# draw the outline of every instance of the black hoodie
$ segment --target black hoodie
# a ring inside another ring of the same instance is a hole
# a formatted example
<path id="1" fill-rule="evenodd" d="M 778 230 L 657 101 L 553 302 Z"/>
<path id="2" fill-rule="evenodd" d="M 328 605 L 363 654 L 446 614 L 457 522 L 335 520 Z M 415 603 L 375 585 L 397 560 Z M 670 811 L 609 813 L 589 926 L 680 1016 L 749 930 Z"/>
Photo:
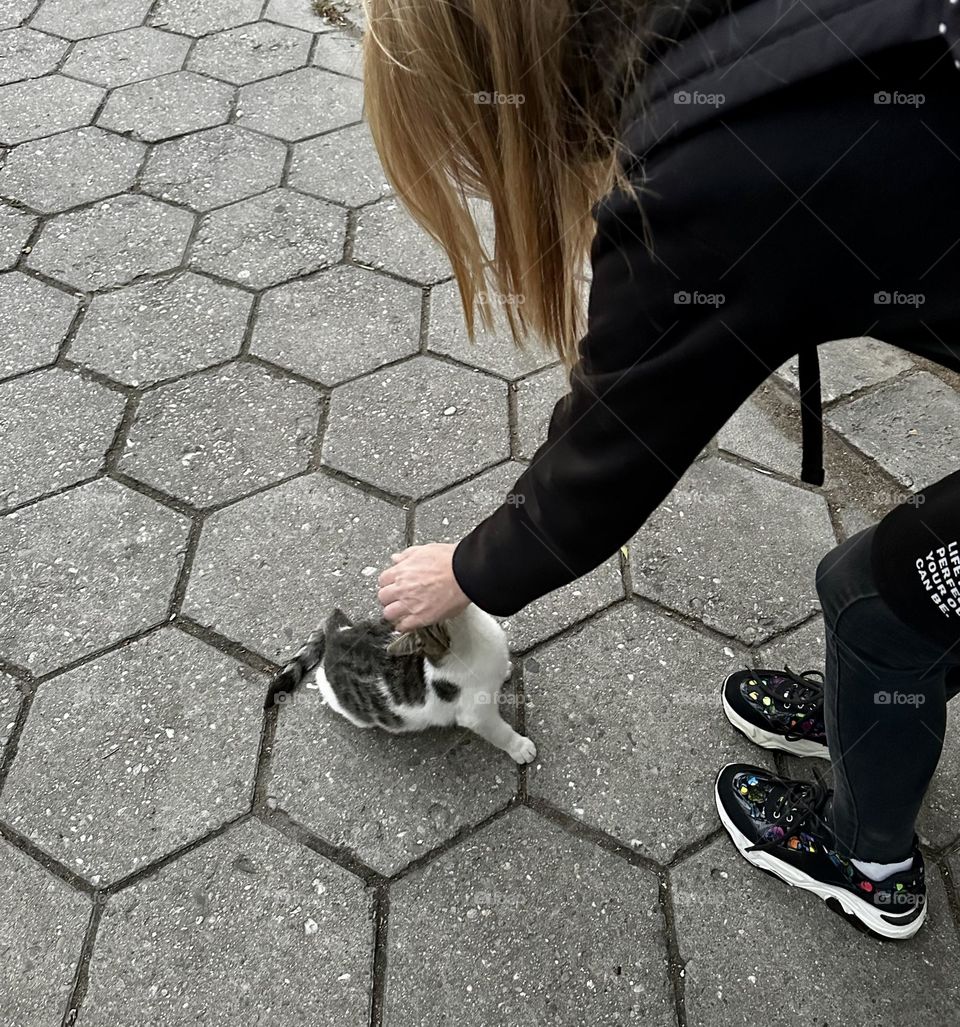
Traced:
<path id="1" fill-rule="evenodd" d="M 960 371 L 960 220 L 957 215 L 960 175 L 960 75 L 952 62 L 960 50 L 960 3 L 938 0 L 754 0 L 739 11 L 699 25 L 653 67 L 640 95 L 626 100 L 621 136 L 630 177 L 644 188 L 643 210 L 617 190 L 596 204 L 588 324 L 570 380 L 571 390 L 555 407 L 546 440 L 501 507 L 458 543 L 453 571 L 464 593 L 480 607 L 502 617 L 593 569 L 629 540 L 737 408 L 783 362 L 826 341 L 870 335 Z M 923 117 L 910 105 L 884 104 L 878 94 L 924 92 Z M 882 292 L 925 295 L 923 309 L 882 301 Z"/>

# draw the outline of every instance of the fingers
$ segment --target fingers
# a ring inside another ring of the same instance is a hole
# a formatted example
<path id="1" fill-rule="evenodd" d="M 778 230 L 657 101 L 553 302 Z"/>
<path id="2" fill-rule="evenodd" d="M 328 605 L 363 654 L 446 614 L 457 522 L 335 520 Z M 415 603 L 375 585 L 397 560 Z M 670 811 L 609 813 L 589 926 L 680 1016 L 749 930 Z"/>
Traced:
<path id="1" fill-rule="evenodd" d="M 399 621 L 407 616 L 407 610 L 404 604 L 397 602 L 393 602 L 383 608 L 383 616 L 395 626 L 400 631 Z"/>
<path id="2" fill-rule="evenodd" d="M 401 603 L 394 603 L 384 609 L 384 616 L 392 625 L 394 629 L 400 632 L 407 632 L 424 626 L 429 622 L 423 618 L 410 614 Z"/>
<path id="3" fill-rule="evenodd" d="M 394 583 L 396 576 L 396 565 L 409 558 L 417 549 L 423 547 L 410 547 L 400 552 L 391 555 L 392 566 L 384 570 L 380 575 L 378 581 L 380 587 Z"/>
<path id="4" fill-rule="evenodd" d="M 388 584 L 378 590 L 378 600 L 383 607 L 387 607 L 401 598 L 402 590 L 400 586 L 396 584 Z"/>

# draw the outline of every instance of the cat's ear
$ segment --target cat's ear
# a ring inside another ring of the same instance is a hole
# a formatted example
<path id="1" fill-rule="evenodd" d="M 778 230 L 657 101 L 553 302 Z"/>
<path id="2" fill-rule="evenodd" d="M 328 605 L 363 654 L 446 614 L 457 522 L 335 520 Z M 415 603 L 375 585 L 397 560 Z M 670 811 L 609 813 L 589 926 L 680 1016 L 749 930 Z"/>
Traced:
<path id="1" fill-rule="evenodd" d="M 449 632 L 441 622 L 440 624 L 429 625 L 417 631 L 420 640 L 423 653 L 430 662 L 436 664 L 443 660 L 448 654 L 450 646 L 450 637 Z"/>
<path id="2" fill-rule="evenodd" d="M 335 608 L 328 617 L 325 627 L 325 631 L 331 631 L 353 626 L 352 623 L 340 608 Z"/>
<path id="3" fill-rule="evenodd" d="M 416 631 L 399 634 L 397 638 L 390 642 L 386 650 L 388 654 L 395 656 L 403 656 L 418 655 L 423 652 L 423 645 Z"/>

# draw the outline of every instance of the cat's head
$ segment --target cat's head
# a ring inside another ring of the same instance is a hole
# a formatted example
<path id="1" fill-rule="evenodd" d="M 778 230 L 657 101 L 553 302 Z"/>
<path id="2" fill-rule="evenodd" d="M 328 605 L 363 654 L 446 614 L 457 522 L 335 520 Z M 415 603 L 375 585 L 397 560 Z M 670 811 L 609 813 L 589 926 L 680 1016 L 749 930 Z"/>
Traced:
<path id="1" fill-rule="evenodd" d="M 434 664 L 440 663 L 450 652 L 451 638 L 449 630 L 445 624 L 440 623 L 400 634 L 387 645 L 387 653 L 396 656 L 421 655 Z M 378 625 L 371 621 L 365 621 L 357 625 L 339 608 L 335 608 L 328 617 L 325 626 L 325 633 L 354 630 L 363 634 L 373 630 L 379 645 L 384 641 L 380 630 L 390 628 L 385 621 Z"/>

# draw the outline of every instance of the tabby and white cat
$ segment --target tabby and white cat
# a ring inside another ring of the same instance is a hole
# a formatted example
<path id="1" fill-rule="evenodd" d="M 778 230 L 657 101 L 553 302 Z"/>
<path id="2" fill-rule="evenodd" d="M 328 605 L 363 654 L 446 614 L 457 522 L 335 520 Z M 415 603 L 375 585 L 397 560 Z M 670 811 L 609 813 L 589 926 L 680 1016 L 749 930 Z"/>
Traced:
<path id="1" fill-rule="evenodd" d="M 298 686 L 304 678 L 314 675 L 328 706 L 360 728 L 378 726 L 390 732 L 418 731 L 431 726 L 455 725 L 467 728 L 507 753 L 519 764 L 532 762 L 537 753 L 533 741 L 515 731 L 500 715 L 500 688 L 512 670 L 504 631 L 490 615 L 471 604 L 459 615 L 435 627 L 399 636 L 386 620 L 365 620 L 354 624 L 337 608 L 322 629 L 318 629 L 272 682 L 266 703 L 268 707 Z"/>

